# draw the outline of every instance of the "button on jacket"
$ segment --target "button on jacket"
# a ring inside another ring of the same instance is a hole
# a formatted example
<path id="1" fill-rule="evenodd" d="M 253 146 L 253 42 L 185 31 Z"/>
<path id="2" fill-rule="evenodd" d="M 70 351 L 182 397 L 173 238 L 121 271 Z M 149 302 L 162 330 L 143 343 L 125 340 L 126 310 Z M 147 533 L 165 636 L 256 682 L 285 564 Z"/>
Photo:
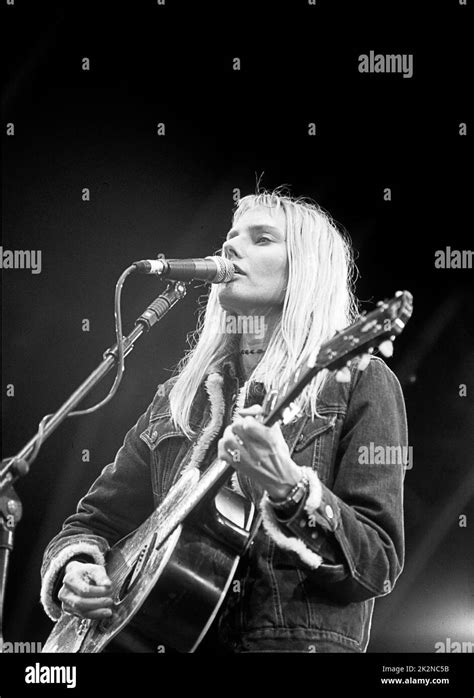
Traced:
<path id="1" fill-rule="evenodd" d="M 281 429 L 293 459 L 309 480 L 309 491 L 289 520 L 281 520 L 263 492 L 246 478 L 233 474 L 232 486 L 259 505 L 263 521 L 252 545 L 240 563 L 235 577 L 216 622 L 219 641 L 233 652 L 364 652 L 368 646 L 374 599 L 390 592 L 402 570 L 404 557 L 403 496 L 404 465 L 400 457 L 407 445 L 407 426 L 403 395 L 397 378 L 381 359 L 373 357 L 364 372 L 357 370 L 357 361 L 350 363 L 351 382 L 338 383 L 331 372 L 318 399 L 318 416 L 312 420 L 309 409 Z M 55 621 L 62 613 L 56 596 L 66 564 L 73 556 L 103 565 L 106 550 L 144 521 L 187 467 L 205 468 L 216 455 L 218 439 L 238 408 L 263 401 L 263 385 L 251 384 L 247 401 L 234 362 L 230 359 L 219 368 L 212 367 L 196 396 L 191 413 L 191 425 L 197 436 L 191 441 L 172 424 L 168 396 L 176 377 L 169 379 L 157 392 L 150 406 L 127 433 L 114 461 L 106 467 L 46 549 L 43 560 L 41 600 L 48 615 Z M 386 455 L 369 464 L 360 454 L 376 450 Z"/>

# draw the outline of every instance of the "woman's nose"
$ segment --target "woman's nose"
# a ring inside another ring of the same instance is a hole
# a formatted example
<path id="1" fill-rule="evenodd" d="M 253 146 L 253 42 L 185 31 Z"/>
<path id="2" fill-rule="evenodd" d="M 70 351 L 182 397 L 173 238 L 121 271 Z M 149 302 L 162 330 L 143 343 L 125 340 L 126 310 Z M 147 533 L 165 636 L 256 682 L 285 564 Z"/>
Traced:
<path id="1" fill-rule="evenodd" d="M 241 254 L 238 252 L 237 245 L 231 241 L 227 241 L 223 244 L 223 248 L 224 256 L 230 259 L 234 258 L 240 258 Z"/>

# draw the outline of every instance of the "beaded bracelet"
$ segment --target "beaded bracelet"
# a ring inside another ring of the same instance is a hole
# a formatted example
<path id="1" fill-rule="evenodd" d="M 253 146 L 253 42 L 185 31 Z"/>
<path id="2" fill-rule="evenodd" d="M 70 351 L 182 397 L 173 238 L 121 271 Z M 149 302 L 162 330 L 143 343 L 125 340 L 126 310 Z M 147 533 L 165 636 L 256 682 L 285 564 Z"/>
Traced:
<path id="1" fill-rule="evenodd" d="M 284 499 L 275 500 L 269 497 L 270 502 L 274 509 L 280 513 L 284 513 L 288 510 L 290 510 L 297 504 L 301 502 L 301 501 L 308 491 L 309 487 L 309 479 L 304 475 L 299 482 L 295 485 Z"/>

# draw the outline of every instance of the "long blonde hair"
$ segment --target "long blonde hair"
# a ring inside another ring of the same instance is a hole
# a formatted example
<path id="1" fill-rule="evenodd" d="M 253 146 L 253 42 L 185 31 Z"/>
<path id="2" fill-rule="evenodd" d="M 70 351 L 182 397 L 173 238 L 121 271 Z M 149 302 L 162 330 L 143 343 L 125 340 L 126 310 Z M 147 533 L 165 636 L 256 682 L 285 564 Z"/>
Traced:
<path id="1" fill-rule="evenodd" d="M 356 271 L 351 247 L 345 233 L 340 232 L 331 217 L 315 203 L 304 197 L 294 198 L 285 194 L 279 188 L 271 192 L 265 190 L 240 198 L 233 215 L 233 226 L 244 213 L 255 208 L 268 207 L 274 212 L 283 211 L 286 218 L 286 242 L 288 258 L 288 281 L 280 321 L 275 328 L 265 352 L 246 383 L 247 389 L 251 381 L 261 381 L 267 390 L 276 385 L 284 385 L 300 361 L 308 356 L 320 345 L 353 321 L 358 314 L 356 301 L 352 289 Z M 239 337 L 215 330 L 225 325 L 225 311 L 219 303 L 217 286 L 212 284 L 207 303 L 200 311 L 197 326 L 188 338 L 191 347 L 176 367 L 177 378 L 169 394 L 171 416 L 174 424 L 190 438 L 195 436 L 189 422 L 192 403 L 201 384 L 210 370 L 218 370 L 225 360 L 238 350 Z M 301 409 L 310 409 L 313 418 L 317 413 L 316 402 L 326 376 L 323 370 L 302 392 L 296 402 Z"/>

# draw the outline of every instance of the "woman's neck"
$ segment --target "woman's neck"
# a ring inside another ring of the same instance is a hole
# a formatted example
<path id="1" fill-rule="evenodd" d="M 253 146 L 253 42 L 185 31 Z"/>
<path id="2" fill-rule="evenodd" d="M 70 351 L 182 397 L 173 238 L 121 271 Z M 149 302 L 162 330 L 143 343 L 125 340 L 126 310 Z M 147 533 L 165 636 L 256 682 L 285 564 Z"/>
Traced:
<path id="1" fill-rule="evenodd" d="M 262 358 L 264 353 L 267 348 L 276 326 L 279 321 L 279 317 L 269 316 L 271 317 L 261 316 L 261 322 L 257 332 L 254 327 L 252 332 L 248 331 L 241 334 L 240 339 L 240 344 L 238 350 L 239 364 L 241 372 L 246 382 Z"/>

